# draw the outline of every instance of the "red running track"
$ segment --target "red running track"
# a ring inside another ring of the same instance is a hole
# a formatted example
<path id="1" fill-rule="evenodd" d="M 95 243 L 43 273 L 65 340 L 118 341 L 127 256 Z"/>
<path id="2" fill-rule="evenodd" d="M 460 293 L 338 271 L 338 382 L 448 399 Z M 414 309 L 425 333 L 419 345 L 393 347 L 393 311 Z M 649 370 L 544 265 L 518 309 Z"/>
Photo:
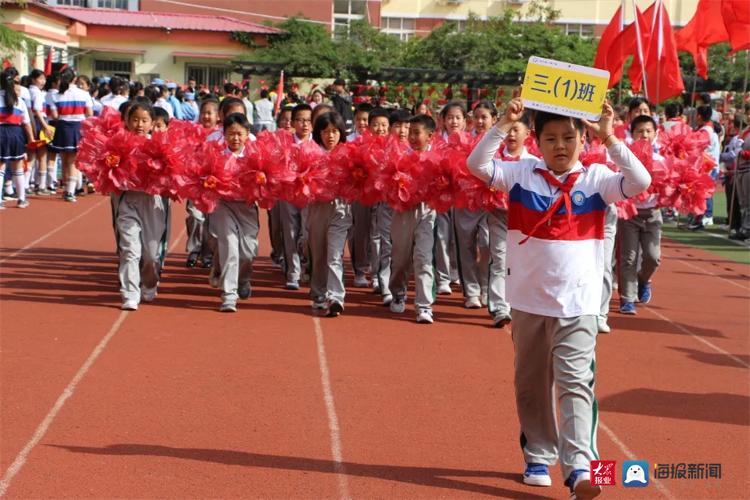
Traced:
<path id="1" fill-rule="evenodd" d="M 568 498 L 558 468 L 554 469 L 552 489 L 523 486 L 512 383 L 512 345 L 507 330 L 490 329 L 487 312 L 463 310 L 460 294 L 438 299 L 434 325 L 416 325 L 411 307 L 404 316 L 394 316 L 367 290 L 349 289 L 346 314 L 337 319 L 312 319 L 305 291 L 283 291 L 281 274 L 270 265 L 265 228 L 253 283 L 253 298 L 242 302 L 237 315 L 218 314 L 219 293 L 207 285 L 207 270 L 184 268 L 183 209 L 175 205 L 170 253 L 157 300 L 134 313 L 121 313 L 108 199 L 91 195 L 72 205 L 56 200 L 33 200 L 30 209 L 0 211 L 0 468 L 0 492 L 9 498 L 77 497 L 470 498 L 482 496 Z M 604 489 L 611 498 L 747 498 L 750 494 L 750 361 L 748 342 L 750 285 L 749 268 L 676 243 L 665 242 L 662 266 L 655 279 L 654 300 L 634 317 L 610 315 L 614 333 L 599 338 L 597 392 L 602 412 L 598 446 L 603 459 L 622 461 L 635 458 L 655 463 L 722 463 L 721 480 L 661 480 L 645 489 L 625 489 L 618 470 L 618 486 Z"/>

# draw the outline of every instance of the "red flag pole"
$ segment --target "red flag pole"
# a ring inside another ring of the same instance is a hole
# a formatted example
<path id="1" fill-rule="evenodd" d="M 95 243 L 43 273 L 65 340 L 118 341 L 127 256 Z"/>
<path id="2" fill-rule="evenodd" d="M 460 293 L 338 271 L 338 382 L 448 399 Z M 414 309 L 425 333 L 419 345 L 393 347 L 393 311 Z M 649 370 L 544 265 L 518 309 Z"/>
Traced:
<path id="1" fill-rule="evenodd" d="M 284 80 L 284 72 L 285 71 L 281 70 L 279 83 L 277 89 L 277 95 L 276 102 L 274 108 L 274 115 L 278 115 L 283 98 Z"/>
<path id="2" fill-rule="evenodd" d="M 648 100 L 647 77 L 645 67 L 645 62 L 643 54 L 643 50 L 641 34 L 641 29 L 640 24 L 638 20 L 636 0 L 632 0 L 633 7 L 634 13 L 634 19 L 636 34 L 637 52 L 637 56 L 639 59 L 642 71 L 642 75 L 644 94 Z"/>

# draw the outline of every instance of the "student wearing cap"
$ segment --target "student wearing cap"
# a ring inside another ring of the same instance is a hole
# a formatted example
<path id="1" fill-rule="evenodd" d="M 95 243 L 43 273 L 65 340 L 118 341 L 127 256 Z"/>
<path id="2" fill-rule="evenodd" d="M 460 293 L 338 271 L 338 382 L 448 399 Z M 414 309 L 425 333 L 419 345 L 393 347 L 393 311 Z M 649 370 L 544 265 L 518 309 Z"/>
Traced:
<path id="1" fill-rule="evenodd" d="M 188 91 L 183 94 L 184 99 L 181 105 L 181 110 L 183 115 L 183 119 L 192 122 L 198 122 L 199 110 L 197 103 L 195 101 L 195 93 Z"/>
<path id="2" fill-rule="evenodd" d="M 185 119 L 182 111 L 182 104 L 180 100 L 176 97 L 177 84 L 173 82 L 168 82 L 166 86 L 169 92 L 167 100 L 172 107 L 174 118 L 179 119 Z"/>

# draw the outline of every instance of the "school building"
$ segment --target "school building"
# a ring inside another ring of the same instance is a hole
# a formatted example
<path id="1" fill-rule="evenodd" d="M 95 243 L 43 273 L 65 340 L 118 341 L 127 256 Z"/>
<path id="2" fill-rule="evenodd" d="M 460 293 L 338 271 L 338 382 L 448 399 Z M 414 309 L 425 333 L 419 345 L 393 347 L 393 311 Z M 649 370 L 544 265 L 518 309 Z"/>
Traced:
<path id="1" fill-rule="evenodd" d="M 274 28 L 224 15 L 193 14 L 176 12 L 153 13 L 127 8 L 138 4 L 133 0 L 93 0 L 95 8 L 61 5 L 66 0 L 51 0 L 44 4 L 30 0 L 24 8 L 14 4 L 3 4 L 2 22 L 10 28 L 23 33 L 38 42 L 36 54 L 17 53 L 12 62 L 23 74 L 34 67 L 42 69 L 51 48 L 54 62 L 68 64 L 80 73 L 95 76 L 120 75 L 129 79 L 149 82 L 156 77 L 183 84 L 192 76 L 201 84 L 220 85 L 226 80 L 239 80 L 242 75 L 232 74 L 228 62 L 252 51 L 248 47 L 232 38 L 233 31 L 247 33 L 258 46 L 266 45 L 269 37 L 280 32 Z M 97 8 L 101 6 L 118 8 Z"/>

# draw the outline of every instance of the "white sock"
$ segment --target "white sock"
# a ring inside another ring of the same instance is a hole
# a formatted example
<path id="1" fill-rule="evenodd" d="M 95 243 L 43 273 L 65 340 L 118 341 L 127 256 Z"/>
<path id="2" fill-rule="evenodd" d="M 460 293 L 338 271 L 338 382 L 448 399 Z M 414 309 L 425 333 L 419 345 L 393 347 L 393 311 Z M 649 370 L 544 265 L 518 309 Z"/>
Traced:
<path id="1" fill-rule="evenodd" d="M 65 192 L 69 193 L 70 194 L 75 195 L 77 183 L 77 179 L 73 178 L 74 179 L 69 179 L 66 184 L 66 188 Z"/>
<path id="2" fill-rule="evenodd" d="M 45 171 L 44 173 L 40 173 L 37 183 L 37 189 L 41 191 L 46 189 L 46 187 L 47 175 Z"/>
<path id="3" fill-rule="evenodd" d="M 47 169 L 47 174 L 49 181 L 50 188 L 56 186 L 58 181 L 57 172 L 57 165 L 56 161 L 54 162 L 48 162 Z"/>
<path id="4" fill-rule="evenodd" d="M 25 175 L 22 169 L 13 173 L 13 185 L 15 188 L 17 197 L 19 202 L 25 200 L 26 196 L 25 188 L 26 182 Z"/>
<path id="5" fill-rule="evenodd" d="M 26 189 L 30 188 L 31 184 L 31 180 L 34 169 L 34 168 L 33 164 L 30 164 L 28 169 L 24 172 L 24 181 L 25 189 Z"/>
<path id="6" fill-rule="evenodd" d="M 83 174 L 79 172 L 77 176 L 77 180 L 76 189 L 82 189 L 83 185 Z"/>

